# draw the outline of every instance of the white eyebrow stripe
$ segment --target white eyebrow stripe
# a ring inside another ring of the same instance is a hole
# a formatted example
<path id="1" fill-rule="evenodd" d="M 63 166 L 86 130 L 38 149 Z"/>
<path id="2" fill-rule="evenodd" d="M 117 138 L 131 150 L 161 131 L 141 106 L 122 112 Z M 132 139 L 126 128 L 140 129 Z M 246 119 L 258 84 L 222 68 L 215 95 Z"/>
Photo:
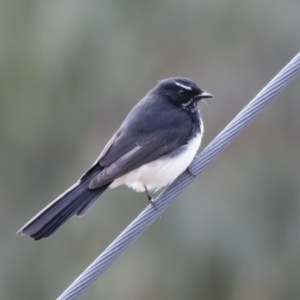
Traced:
<path id="1" fill-rule="evenodd" d="M 189 86 L 186 86 L 182 84 L 175 81 L 174 81 L 176 85 L 177 85 L 187 90 L 191 90 L 193 89 Z"/>

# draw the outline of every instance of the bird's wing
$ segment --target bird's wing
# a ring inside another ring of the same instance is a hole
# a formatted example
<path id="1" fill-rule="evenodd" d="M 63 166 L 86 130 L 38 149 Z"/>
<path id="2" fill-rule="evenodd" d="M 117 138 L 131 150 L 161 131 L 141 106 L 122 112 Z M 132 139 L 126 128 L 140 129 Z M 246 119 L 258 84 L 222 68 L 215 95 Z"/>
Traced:
<path id="1" fill-rule="evenodd" d="M 90 181 L 89 188 L 94 189 L 100 187 L 133 170 L 160 157 L 173 151 L 179 147 L 187 143 L 191 134 L 191 128 L 188 126 L 182 126 L 178 127 L 174 127 L 168 130 L 157 131 L 150 133 L 140 133 L 136 135 L 128 135 L 120 133 L 111 144 L 104 155 L 100 158 L 99 163 L 104 169 Z"/>
<path id="2" fill-rule="evenodd" d="M 99 162 L 101 158 L 105 155 L 118 136 L 119 134 L 119 129 L 111 138 L 103 149 L 99 156 L 92 166 L 80 177 L 80 181 L 82 181 L 89 177 L 89 176 L 94 173 L 96 172 L 94 171 L 99 169 Z"/>

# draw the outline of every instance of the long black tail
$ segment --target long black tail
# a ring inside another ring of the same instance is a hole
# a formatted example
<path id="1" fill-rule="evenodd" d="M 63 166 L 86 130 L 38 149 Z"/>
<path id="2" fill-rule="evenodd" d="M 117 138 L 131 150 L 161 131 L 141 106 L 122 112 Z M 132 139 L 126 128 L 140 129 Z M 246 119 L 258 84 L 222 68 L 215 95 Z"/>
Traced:
<path id="1" fill-rule="evenodd" d="M 97 199 L 108 187 L 111 184 L 109 183 L 97 189 L 89 189 L 89 183 L 92 178 L 102 171 L 97 168 L 93 168 L 86 174 L 80 180 L 46 207 L 23 226 L 18 232 L 22 232 L 22 235 L 29 236 L 37 240 L 48 237 L 51 235 L 74 214 L 81 216 L 86 212 Z"/>

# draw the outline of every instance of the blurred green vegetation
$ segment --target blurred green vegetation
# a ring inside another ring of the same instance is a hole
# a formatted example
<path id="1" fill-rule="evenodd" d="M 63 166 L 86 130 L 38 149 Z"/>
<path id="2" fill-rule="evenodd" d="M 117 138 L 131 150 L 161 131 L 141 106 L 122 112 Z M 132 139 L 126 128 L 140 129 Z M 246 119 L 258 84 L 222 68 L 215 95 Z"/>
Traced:
<path id="1" fill-rule="evenodd" d="M 201 110 L 206 129 L 202 149 L 299 50 L 300 2 L 294 0 L 226 1 L 103 1 L 35 1 L 4 1 L 0 3 L 0 195 L 1 199 L 0 222 L 0 299 L 55 299 L 147 204 L 145 196 L 123 187 L 107 192 L 84 218 L 72 218 L 51 238 L 38 242 L 15 235 L 20 226 L 73 183 L 94 161 L 105 144 L 134 104 L 161 78 L 185 75 L 216 96 Z M 248 300 L 300 299 L 300 159 L 300 86 L 298 77 L 255 121 L 196 181 L 144 235 L 124 253 L 106 273 L 83 295 L 81 299 L 189 299 Z"/>

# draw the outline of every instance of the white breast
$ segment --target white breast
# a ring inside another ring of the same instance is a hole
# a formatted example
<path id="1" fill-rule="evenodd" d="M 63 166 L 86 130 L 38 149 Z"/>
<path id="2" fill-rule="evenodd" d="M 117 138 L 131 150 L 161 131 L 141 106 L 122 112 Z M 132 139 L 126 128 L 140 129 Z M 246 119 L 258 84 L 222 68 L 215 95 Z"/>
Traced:
<path id="1" fill-rule="evenodd" d="M 125 184 L 138 192 L 142 192 L 145 191 L 145 185 L 149 191 L 156 191 L 171 184 L 179 175 L 185 171 L 192 161 L 200 145 L 202 136 L 203 130 L 201 130 L 201 134 L 199 134 L 192 139 L 190 141 L 187 145 L 182 146 L 183 150 L 177 154 L 172 157 L 164 156 L 156 160 L 142 166 L 114 180 L 110 187 L 114 188 L 120 185 Z"/>

